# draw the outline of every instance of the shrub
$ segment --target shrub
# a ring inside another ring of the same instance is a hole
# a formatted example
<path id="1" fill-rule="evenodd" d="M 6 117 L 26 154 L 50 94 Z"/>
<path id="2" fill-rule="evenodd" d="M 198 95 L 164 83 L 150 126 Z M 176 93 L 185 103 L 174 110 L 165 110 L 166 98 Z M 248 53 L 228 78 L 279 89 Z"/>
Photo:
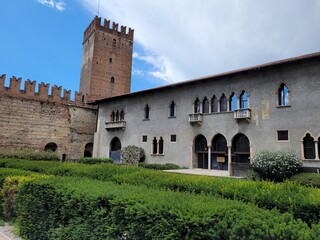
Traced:
<path id="1" fill-rule="evenodd" d="M 41 151 L 25 150 L 0 150 L 0 158 L 8 158 L 19 159 L 34 160 L 53 161 L 58 161 L 60 160 L 56 153 L 52 152 Z"/>
<path id="2" fill-rule="evenodd" d="M 145 154 L 143 149 L 139 147 L 131 145 L 130 146 L 124 147 L 121 151 L 121 160 L 123 164 L 136 165 L 140 162 L 143 162 L 145 159 Z"/>
<path id="3" fill-rule="evenodd" d="M 143 168 L 157 170 L 167 170 L 182 169 L 179 166 L 171 163 L 161 164 L 151 164 L 143 163 L 139 163 L 139 165 L 138 166 Z"/>
<path id="4" fill-rule="evenodd" d="M 316 230 L 310 228 L 300 220 L 295 220 L 290 213 L 281 214 L 276 210 L 267 211 L 250 204 L 224 199 L 218 197 L 190 194 L 152 189 L 148 189 L 142 186 L 118 185 L 114 183 L 86 179 L 59 177 L 53 177 L 45 179 L 36 179 L 24 182 L 21 186 L 15 198 L 15 204 L 21 236 L 27 239 L 53 239 L 57 240 L 68 239 L 72 240 L 83 239 L 120 239 L 122 235 L 127 235 L 128 239 L 232 239 L 315 239 Z"/>
<path id="5" fill-rule="evenodd" d="M 301 185 L 309 187 L 313 187 L 320 188 L 320 174 L 318 173 L 298 173 L 289 178 L 290 181 L 293 181 Z"/>
<path id="6" fill-rule="evenodd" d="M 299 171 L 302 166 L 302 160 L 297 157 L 296 153 L 292 151 L 290 152 L 277 151 L 277 152 L 266 151 L 262 151 L 255 156 L 251 164 L 251 168 L 263 179 L 270 180 L 278 182 L 281 182 L 290 177 Z"/>
<path id="7" fill-rule="evenodd" d="M 79 163 L 84 164 L 103 164 L 105 163 L 110 164 L 114 163 L 113 159 L 109 158 L 103 158 L 87 157 L 82 157 L 81 159 L 80 157 Z"/>

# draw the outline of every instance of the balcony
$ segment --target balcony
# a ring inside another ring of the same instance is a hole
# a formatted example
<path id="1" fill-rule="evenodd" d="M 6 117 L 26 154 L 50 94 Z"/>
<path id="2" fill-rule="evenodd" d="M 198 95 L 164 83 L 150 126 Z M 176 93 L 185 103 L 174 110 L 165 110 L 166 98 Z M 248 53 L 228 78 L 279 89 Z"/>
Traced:
<path id="1" fill-rule="evenodd" d="M 248 121 L 249 122 L 251 118 L 251 110 L 247 108 L 248 109 L 238 109 L 234 110 L 234 118 L 238 121 L 242 119 L 244 119 Z"/>
<path id="2" fill-rule="evenodd" d="M 197 124 L 201 125 L 202 123 L 203 117 L 201 113 L 192 113 L 194 114 L 189 114 L 189 123 L 193 124 L 192 125 L 196 123 Z"/>
<path id="3" fill-rule="evenodd" d="M 105 122 L 106 125 L 106 129 L 109 131 L 110 130 L 125 130 L 126 125 L 126 121 L 120 120 L 122 121 L 117 121 Z"/>

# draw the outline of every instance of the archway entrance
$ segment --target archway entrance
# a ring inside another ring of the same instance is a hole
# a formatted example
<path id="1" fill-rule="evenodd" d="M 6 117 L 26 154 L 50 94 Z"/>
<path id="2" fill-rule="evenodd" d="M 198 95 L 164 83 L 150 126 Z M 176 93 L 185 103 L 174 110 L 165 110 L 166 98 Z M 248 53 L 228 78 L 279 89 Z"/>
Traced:
<path id="1" fill-rule="evenodd" d="M 114 160 L 115 163 L 120 163 L 121 155 L 121 143 L 119 139 L 120 138 L 114 137 L 116 138 L 113 138 L 110 144 L 110 155 L 109 153 L 110 158 Z"/>
<path id="2" fill-rule="evenodd" d="M 212 139 L 211 158 L 211 169 L 224 170 L 228 170 L 228 153 L 227 142 L 224 136 L 220 134 L 218 134 Z"/>
<path id="3" fill-rule="evenodd" d="M 235 176 L 247 176 L 247 172 L 249 168 L 250 160 L 250 146 L 249 139 L 243 134 L 238 134 L 233 138 L 232 143 L 232 175 Z"/>
<path id="4" fill-rule="evenodd" d="M 207 142 L 206 138 L 202 135 L 200 135 L 196 137 L 195 142 L 195 152 L 197 156 L 197 168 L 209 169 L 208 168 L 208 153 Z"/>
<path id="5" fill-rule="evenodd" d="M 47 144 L 46 145 L 44 150 L 47 152 L 56 152 L 58 147 L 57 144 L 56 144 L 52 142 L 51 142 Z"/>
<path id="6" fill-rule="evenodd" d="M 92 157 L 93 147 L 93 143 L 87 143 L 85 146 L 84 153 L 84 157 Z"/>

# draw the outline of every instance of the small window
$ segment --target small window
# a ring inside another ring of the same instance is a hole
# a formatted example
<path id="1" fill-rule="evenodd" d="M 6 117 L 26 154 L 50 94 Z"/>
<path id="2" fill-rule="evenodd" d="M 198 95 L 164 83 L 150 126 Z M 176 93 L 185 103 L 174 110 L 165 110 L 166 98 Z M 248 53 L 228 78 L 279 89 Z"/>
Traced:
<path id="1" fill-rule="evenodd" d="M 289 100 L 289 90 L 287 86 L 283 83 L 280 86 L 279 90 L 278 88 L 278 106 L 288 106 L 290 105 Z"/>
<path id="2" fill-rule="evenodd" d="M 305 159 L 315 159 L 315 146 L 314 139 L 308 132 L 305 137 L 303 139 L 304 156 Z"/>
<path id="3" fill-rule="evenodd" d="M 238 108 L 237 105 L 237 97 L 235 93 L 232 93 L 229 99 L 229 111 L 233 111 Z"/>
<path id="4" fill-rule="evenodd" d="M 109 63 L 112 63 L 113 59 L 112 61 L 112 58 L 109 58 Z"/>
<path id="5" fill-rule="evenodd" d="M 277 133 L 277 140 L 280 141 L 289 141 L 289 137 L 288 130 L 278 130 Z"/>
<path id="6" fill-rule="evenodd" d="M 111 83 L 114 83 L 115 82 L 115 78 L 113 77 L 111 77 Z"/>
<path id="7" fill-rule="evenodd" d="M 164 141 L 162 137 L 160 137 L 159 144 L 159 154 L 163 154 L 164 152 Z"/>
<path id="8" fill-rule="evenodd" d="M 221 98 L 220 99 L 220 112 L 226 112 L 227 110 L 227 99 L 225 95 L 226 94 L 222 94 Z"/>
<path id="9" fill-rule="evenodd" d="M 170 140 L 172 142 L 176 142 L 176 135 L 171 135 Z"/>
<path id="10" fill-rule="evenodd" d="M 209 113 L 209 100 L 206 96 L 203 100 L 202 105 L 203 109 L 202 107 L 202 112 L 205 113 Z"/>
<path id="11" fill-rule="evenodd" d="M 240 94 L 240 108 L 243 109 L 247 109 L 249 107 L 248 104 L 248 95 L 245 91 L 241 91 L 243 92 Z"/>
<path id="12" fill-rule="evenodd" d="M 153 154 L 157 154 L 158 150 L 157 146 L 158 148 L 157 144 L 158 146 L 158 143 L 156 138 L 155 136 L 152 142 L 152 152 Z"/>
<path id="13" fill-rule="evenodd" d="M 194 103 L 194 113 L 200 113 L 200 100 L 197 98 Z"/>
<path id="14" fill-rule="evenodd" d="M 147 135 L 143 135 L 142 138 L 142 142 L 147 142 Z"/>
<path id="15" fill-rule="evenodd" d="M 144 118 L 145 120 L 149 120 L 149 115 L 150 109 L 148 105 L 148 103 L 145 107 L 144 112 Z"/>
<path id="16" fill-rule="evenodd" d="M 121 110 L 120 115 L 120 120 L 123 121 L 124 120 L 124 116 L 125 116 L 124 110 Z"/>
<path id="17" fill-rule="evenodd" d="M 173 100 L 171 104 L 170 103 L 170 108 L 169 117 L 175 117 L 176 115 L 176 106 Z"/>
<path id="18" fill-rule="evenodd" d="M 218 112 L 218 100 L 215 95 L 211 98 L 211 112 Z"/>

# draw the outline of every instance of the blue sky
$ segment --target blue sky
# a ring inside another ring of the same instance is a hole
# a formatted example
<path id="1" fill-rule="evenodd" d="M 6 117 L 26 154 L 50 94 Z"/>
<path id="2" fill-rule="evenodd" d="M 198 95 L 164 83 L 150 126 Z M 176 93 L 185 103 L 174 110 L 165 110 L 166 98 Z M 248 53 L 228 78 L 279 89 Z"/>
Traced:
<path id="1" fill-rule="evenodd" d="M 139 0 L 100 0 L 100 16 L 135 29 L 135 35 L 132 82 L 132 91 L 134 91 L 213 74 L 309 53 L 320 51 L 320 1 L 314 0 L 261 0 L 231 0 L 227 1 L 209 0 L 196 1 L 188 0 L 165 0 L 161 1 Z M 2 0 L 0 4 L 2 12 L 0 16 L 1 41 L 0 48 L 0 74 L 7 74 L 6 87 L 9 83 L 9 78 L 13 75 L 24 80 L 28 79 L 60 86 L 68 90 L 77 91 L 79 87 L 83 32 L 97 13 L 99 0 Z"/>

